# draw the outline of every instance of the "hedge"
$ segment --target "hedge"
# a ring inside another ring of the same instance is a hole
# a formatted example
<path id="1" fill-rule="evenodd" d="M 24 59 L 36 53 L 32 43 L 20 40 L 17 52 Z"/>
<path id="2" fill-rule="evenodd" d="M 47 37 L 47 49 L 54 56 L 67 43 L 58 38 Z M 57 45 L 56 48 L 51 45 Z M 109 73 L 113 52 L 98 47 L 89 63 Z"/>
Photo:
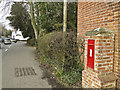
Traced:
<path id="1" fill-rule="evenodd" d="M 32 39 L 28 39 L 27 41 L 27 45 L 31 46 L 35 46 L 35 39 L 33 37 Z"/>
<path id="2" fill-rule="evenodd" d="M 76 82 L 80 80 L 81 80 L 82 70 L 83 70 L 83 66 L 79 57 L 78 45 L 77 40 L 76 33 L 72 31 L 70 32 L 64 32 L 66 33 L 60 32 L 54 32 L 47 34 L 44 36 L 39 38 L 38 41 L 38 49 L 40 57 L 40 60 L 47 64 L 51 65 L 55 70 L 57 72 L 55 72 L 58 77 L 63 78 L 63 79 L 66 83 L 71 84 Z M 77 78 L 76 80 L 72 78 Z M 71 73 L 72 72 L 74 73 Z"/>

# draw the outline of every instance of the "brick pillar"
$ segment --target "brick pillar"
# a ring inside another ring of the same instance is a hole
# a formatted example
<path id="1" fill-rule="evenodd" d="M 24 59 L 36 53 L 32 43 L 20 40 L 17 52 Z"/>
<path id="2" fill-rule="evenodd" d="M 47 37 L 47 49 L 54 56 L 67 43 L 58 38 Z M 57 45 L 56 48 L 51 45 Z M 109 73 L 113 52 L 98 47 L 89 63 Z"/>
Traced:
<path id="1" fill-rule="evenodd" d="M 89 30 L 90 35 L 85 36 L 85 56 L 84 65 L 85 67 L 83 71 L 82 72 L 82 87 L 85 88 L 115 88 L 116 86 L 116 82 L 117 78 L 114 73 L 113 71 L 113 67 L 114 63 L 113 65 L 114 55 L 114 34 L 110 33 L 107 32 L 109 31 L 104 31 L 104 34 L 102 30 L 102 29 L 99 28 L 97 31 L 97 35 L 96 33 L 96 30 L 90 31 Z M 93 54 L 94 51 L 94 53 L 94 68 L 92 68 L 87 64 L 88 62 L 88 50 L 89 52 L 88 45 L 88 40 L 94 40 L 95 42 L 93 48 L 94 46 L 94 50 L 92 53 Z M 102 34 L 99 34 L 100 33 Z"/>

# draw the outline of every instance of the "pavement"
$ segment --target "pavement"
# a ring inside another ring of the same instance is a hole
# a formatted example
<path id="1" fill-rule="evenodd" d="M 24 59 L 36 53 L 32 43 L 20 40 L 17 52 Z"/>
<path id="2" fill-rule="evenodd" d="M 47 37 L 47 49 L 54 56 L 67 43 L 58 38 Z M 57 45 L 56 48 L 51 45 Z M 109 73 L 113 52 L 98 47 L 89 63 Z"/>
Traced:
<path id="1" fill-rule="evenodd" d="M 29 47 L 25 45 L 27 43 L 23 42 L 16 42 L 18 43 L 14 43 L 10 45 L 5 45 L 0 53 L 2 57 L 1 62 L 0 60 L 0 65 L 2 61 L 2 88 L 52 88 L 51 84 L 50 86 L 48 80 L 45 78 L 44 78 L 42 69 L 40 69 L 39 64 L 39 62 L 35 60 L 34 59 L 34 54 L 35 48 L 33 47 Z M 0 80 L 1 82 L 1 78 Z"/>
<path id="2" fill-rule="evenodd" d="M 2 49 L 0 49 L 0 90 L 2 87 Z"/>

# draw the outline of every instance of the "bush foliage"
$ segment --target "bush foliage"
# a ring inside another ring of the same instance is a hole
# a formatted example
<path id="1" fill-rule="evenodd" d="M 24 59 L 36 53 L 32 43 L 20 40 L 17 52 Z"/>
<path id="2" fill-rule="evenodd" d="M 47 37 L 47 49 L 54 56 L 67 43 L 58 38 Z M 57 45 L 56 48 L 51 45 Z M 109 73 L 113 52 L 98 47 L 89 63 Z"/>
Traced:
<path id="1" fill-rule="evenodd" d="M 33 37 L 32 39 L 28 39 L 27 41 L 27 45 L 31 46 L 35 46 L 35 39 Z"/>
<path id="2" fill-rule="evenodd" d="M 63 79 L 65 83 L 71 84 L 76 82 L 80 80 L 81 80 L 81 78 L 83 67 L 81 60 L 80 60 L 78 47 L 77 38 L 75 32 L 71 31 L 72 32 L 64 32 L 66 33 L 60 32 L 54 32 L 47 34 L 44 36 L 40 38 L 39 37 L 38 44 L 38 48 L 40 56 L 40 60 L 52 66 L 55 70 L 55 74 L 59 77 Z"/>

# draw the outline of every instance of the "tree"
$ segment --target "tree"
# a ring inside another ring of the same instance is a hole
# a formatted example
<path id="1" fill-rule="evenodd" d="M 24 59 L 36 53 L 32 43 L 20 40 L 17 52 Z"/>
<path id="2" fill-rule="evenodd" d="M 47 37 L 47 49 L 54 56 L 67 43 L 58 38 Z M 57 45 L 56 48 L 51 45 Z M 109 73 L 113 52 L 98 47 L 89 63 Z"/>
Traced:
<path id="1" fill-rule="evenodd" d="M 2 26 L 1 27 L 1 35 L 7 37 L 11 35 L 11 30 L 7 30 L 4 25 Z"/>
<path id="2" fill-rule="evenodd" d="M 62 11 L 63 7 L 62 9 L 62 3 L 60 2 L 47 2 L 43 3 L 39 2 L 41 3 L 36 3 L 37 6 L 38 4 L 40 16 L 38 16 L 36 17 L 39 22 L 38 24 L 41 29 L 46 33 L 47 33 L 61 29 L 62 29 Z"/>
<path id="3" fill-rule="evenodd" d="M 31 22 L 34 30 L 35 36 L 36 41 L 38 37 L 38 31 L 37 26 L 35 20 L 34 7 L 34 6 L 33 2 L 29 2 L 30 6 L 30 10 Z"/>
<path id="4" fill-rule="evenodd" d="M 35 34 L 36 38 L 39 36 L 43 36 L 45 33 L 49 33 L 53 31 L 62 31 L 63 29 L 63 3 L 61 2 L 29 2 L 30 8 L 31 19 Z M 68 17 L 65 22 L 66 22 L 66 25 L 64 25 L 68 27 L 66 27 L 66 31 L 71 31 L 68 29 L 75 29 L 76 32 L 77 24 L 77 3 L 74 2 L 73 4 L 73 2 L 69 3 L 68 4 L 66 0 L 66 12 L 68 12 L 68 14 L 66 14 L 66 17 Z"/>
<path id="5" fill-rule="evenodd" d="M 64 8 L 63 7 L 63 3 L 61 2 L 39 2 L 35 3 L 36 19 L 37 21 L 38 19 L 39 23 L 36 22 L 39 27 L 41 28 L 47 33 L 54 31 L 59 31 L 63 30 L 63 19 L 64 15 L 63 12 Z M 65 16 L 66 20 L 65 18 L 66 26 L 65 24 L 66 30 L 67 31 L 69 31 L 71 29 L 75 29 L 76 31 L 77 27 L 77 3 L 75 2 L 69 2 L 68 4 L 66 0 L 65 5 L 66 5 L 65 7 L 65 11 L 66 15 Z M 39 9 L 36 8 L 37 7 L 39 7 Z M 39 15 L 36 13 L 40 13 Z"/>
<path id="6" fill-rule="evenodd" d="M 67 31 L 71 30 L 75 30 L 77 33 L 77 2 L 69 2 L 67 6 Z"/>
<path id="7" fill-rule="evenodd" d="M 31 23 L 31 19 L 27 9 L 28 8 L 26 3 L 14 2 L 13 6 L 12 4 L 11 13 L 10 11 L 11 16 L 8 16 L 7 19 L 10 20 L 10 25 L 16 29 L 21 29 L 19 30 L 23 31 L 23 36 L 26 37 L 28 36 L 32 38 L 34 37 L 34 36 L 33 32 L 34 34 L 33 28 Z"/>
<path id="8" fill-rule="evenodd" d="M 57 31 L 62 29 L 62 6 L 61 8 L 62 4 L 63 3 L 57 2 L 58 3 L 54 2 L 50 3 L 52 2 L 29 2 L 30 7 L 31 17 L 32 24 L 34 28 L 34 31 L 36 35 L 36 37 L 41 36 L 45 35 L 44 34 L 44 33 L 48 33 L 54 31 L 58 30 Z"/>

